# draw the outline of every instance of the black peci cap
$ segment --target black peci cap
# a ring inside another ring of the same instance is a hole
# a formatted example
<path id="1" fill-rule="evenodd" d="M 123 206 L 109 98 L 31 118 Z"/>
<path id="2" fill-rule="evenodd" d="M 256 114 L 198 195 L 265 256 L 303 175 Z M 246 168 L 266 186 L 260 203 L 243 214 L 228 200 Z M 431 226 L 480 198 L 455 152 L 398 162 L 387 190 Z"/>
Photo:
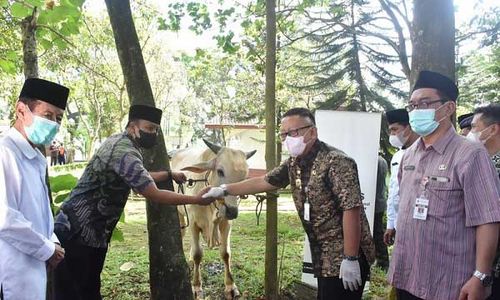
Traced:
<path id="1" fill-rule="evenodd" d="M 399 123 L 408 123 L 409 121 L 409 116 L 407 111 L 405 110 L 407 109 L 397 109 L 389 111 L 386 112 L 386 116 L 388 124 Z"/>
<path id="2" fill-rule="evenodd" d="M 458 97 L 459 93 L 458 89 L 455 83 L 449 78 L 439 73 L 425 70 L 419 73 L 418 77 L 414 86 L 412 92 L 418 89 L 423 88 L 433 88 L 443 93 L 448 96 L 451 100 L 456 101 Z"/>
<path id="3" fill-rule="evenodd" d="M 130 107 L 129 114 L 129 121 L 136 119 L 140 119 L 149 121 L 154 123 L 160 125 L 161 121 L 162 114 L 162 110 L 159 109 L 151 106 L 141 105 L 133 105 Z"/>
<path id="4" fill-rule="evenodd" d="M 67 102 L 69 93 L 69 89 L 66 87 L 53 82 L 37 78 L 29 78 L 25 80 L 25 81 L 22 89 L 20 93 L 19 98 L 30 98 L 43 101 L 51 104 L 55 106 L 64 110 L 66 107 Z"/>

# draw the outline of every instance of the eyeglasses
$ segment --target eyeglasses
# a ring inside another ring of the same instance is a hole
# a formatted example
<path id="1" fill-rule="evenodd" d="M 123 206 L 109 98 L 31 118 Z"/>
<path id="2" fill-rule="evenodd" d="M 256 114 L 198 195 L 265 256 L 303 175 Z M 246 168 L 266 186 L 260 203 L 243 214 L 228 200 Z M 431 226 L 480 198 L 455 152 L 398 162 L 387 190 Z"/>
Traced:
<path id="1" fill-rule="evenodd" d="M 300 130 L 308 128 L 313 127 L 313 125 L 308 125 L 306 126 L 294 129 L 288 130 L 290 131 L 280 133 L 279 135 L 281 140 L 283 141 L 285 140 L 287 136 L 293 137 L 297 137 L 299 134 L 299 132 Z"/>
<path id="2" fill-rule="evenodd" d="M 405 106 L 406 111 L 409 112 L 413 111 L 415 109 L 427 109 L 429 105 L 439 102 L 443 102 L 446 100 L 444 99 L 436 99 L 438 100 L 428 101 L 422 101 L 421 103 L 417 104 L 410 103 L 409 105 Z"/>

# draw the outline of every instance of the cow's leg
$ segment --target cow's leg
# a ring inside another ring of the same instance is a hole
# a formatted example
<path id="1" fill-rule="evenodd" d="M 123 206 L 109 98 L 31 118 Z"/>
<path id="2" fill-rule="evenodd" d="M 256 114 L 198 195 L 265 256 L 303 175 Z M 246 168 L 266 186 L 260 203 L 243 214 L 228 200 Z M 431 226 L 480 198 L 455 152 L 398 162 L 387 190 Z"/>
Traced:
<path id="1" fill-rule="evenodd" d="M 239 298 L 240 294 L 234 282 L 231 270 L 230 259 L 231 255 L 230 248 L 230 242 L 231 224 L 226 220 L 222 220 L 219 225 L 221 235 L 220 252 L 221 258 L 223 259 L 225 267 L 225 276 L 224 280 L 225 286 L 225 299 L 234 299 Z"/>
<path id="2" fill-rule="evenodd" d="M 181 211 L 181 207 L 179 205 L 178 207 L 178 211 L 177 209 L 179 221 L 180 222 L 181 234 L 181 238 L 183 239 L 185 235 L 187 226 L 185 211 Z"/>
<path id="3" fill-rule="evenodd" d="M 203 254 L 203 250 L 200 241 L 200 228 L 194 224 L 190 226 L 191 230 L 191 258 L 194 264 L 193 267 L 193 277 L 192 286 L 194 297 L 194 299 L 203 299 L 202 281 L 200 269 L 201 262 Z"/>

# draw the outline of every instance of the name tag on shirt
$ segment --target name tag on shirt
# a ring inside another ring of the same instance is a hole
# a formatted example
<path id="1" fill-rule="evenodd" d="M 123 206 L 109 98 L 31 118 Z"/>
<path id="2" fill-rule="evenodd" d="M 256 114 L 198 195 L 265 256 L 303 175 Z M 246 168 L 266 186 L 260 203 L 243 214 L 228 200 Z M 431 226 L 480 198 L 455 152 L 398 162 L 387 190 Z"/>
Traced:
<path id="1" fill-rule="evenodd" d="M 310 221 L 310 204 L 309 202 L 305 202 L 304 205 L 304 220 L 306 221 Z"/>
<path id="2" fill-rule="evenodd" d="M 417 198 L 415 204 L 413 218 L 416 219 L 422 220 L 426 220 L 427 217 L 429 200 L 425 198 Z"/>

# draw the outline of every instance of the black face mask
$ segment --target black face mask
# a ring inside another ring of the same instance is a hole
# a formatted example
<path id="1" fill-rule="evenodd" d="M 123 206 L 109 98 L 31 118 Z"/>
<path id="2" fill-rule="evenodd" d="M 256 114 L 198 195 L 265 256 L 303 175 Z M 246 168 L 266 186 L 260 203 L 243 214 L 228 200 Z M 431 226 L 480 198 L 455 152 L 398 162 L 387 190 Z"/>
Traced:
<path id="1" fill-rule="evenodd" d="M 151 133 L 143 131 L 144 130 L 139 129 L 140 137 L 135 139 L 137 140 L 136 141 L 140 147 L 147 149 L 149 149 L 153 147 L 157 144 L 157 133 Z"/>

